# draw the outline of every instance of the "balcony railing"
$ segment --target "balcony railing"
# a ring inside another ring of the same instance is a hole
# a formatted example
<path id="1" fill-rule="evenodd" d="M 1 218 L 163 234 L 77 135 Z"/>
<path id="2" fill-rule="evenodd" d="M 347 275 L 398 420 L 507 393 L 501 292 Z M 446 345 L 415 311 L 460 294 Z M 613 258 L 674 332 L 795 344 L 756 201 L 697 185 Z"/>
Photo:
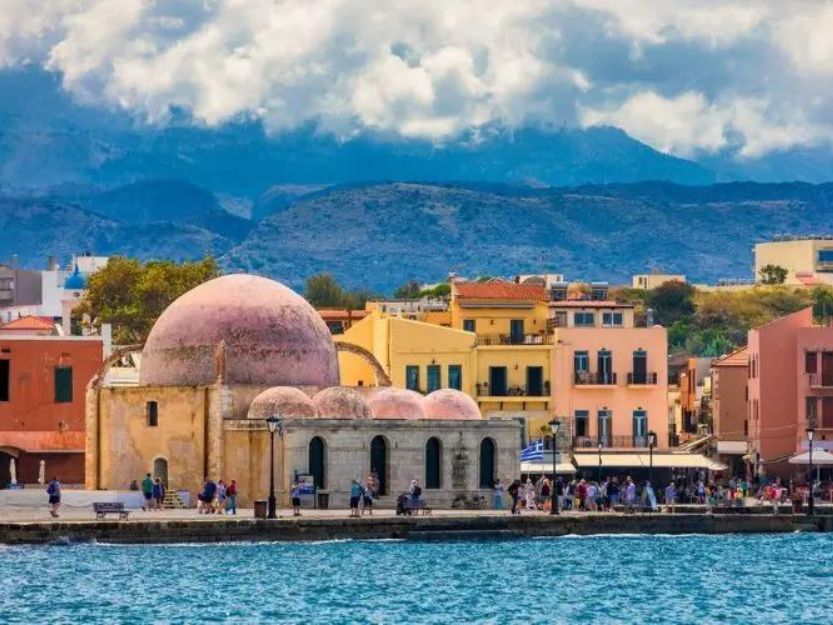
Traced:
<path id="1" fill-rule="evenodd" d="M 584 385 L 589 385 L 612 386 L 617 384 L 617 374 L 613 372 L 602 373 L 585 371 L 576 371 L 574 374 L 574 384 L 579 386 Z"/>
<path id="2" fill-rule="evenodd" d="M 656 385 L 657 383 L 658 377 L 656 372 L 629 372 L 627 378 L 627 385 Z"/>
<path id="3" fill-rule="evenodd" d="M 493 334 L 479 335 L 477 341 L 478 345 L 494 346 L 511 345 L 544 345 L 553 343 L 551 335 L 540 333 L 534 333 L 532 334 Z"/>
<path id="4" fill-rule="evenodd" d="M 493 395 L 494 391 L 490 388 L 488 383 L 479 383 L 475 384 L 477 396 L 512 397 L 525 397 L 534 398 L 549 397 L 550 393 L 550 381 L 545 381 L 540 392 L 531 392 L 526 388 L 522 386 L 511 386 L 505 389 L 500 390 L 501 395 Z"/>
<path id="5" fill-rule="evenodd" d="M 833 375 L 822 373 L 809 373 L 808 375 L 809 386 L 817 388 L 833 388 Z"/>
<path id="6" fill-rule="evenodd" d="M 583 436 L 577 436 L 573 437 L 573 447 L 577 449 L 585 449 L 589 448 L 594 449 L 598 448 L 599 441 L 602 443 L 603 448 L 648 448 L 648 441 L 647 436 L 620 436 L 595 437 Z"/>

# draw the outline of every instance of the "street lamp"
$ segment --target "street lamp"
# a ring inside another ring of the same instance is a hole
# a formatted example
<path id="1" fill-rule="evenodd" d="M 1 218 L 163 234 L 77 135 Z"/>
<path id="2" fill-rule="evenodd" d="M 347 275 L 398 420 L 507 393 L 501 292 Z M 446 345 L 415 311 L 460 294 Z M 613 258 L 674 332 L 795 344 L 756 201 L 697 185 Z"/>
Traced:
<path id="1" fill-rule="evenodd" d="M 598 482 L 601 486 L 602 476 L 601 472 L 602 470 L 602 454 L 603 444 L 600 439 L 597 446 L 598 448 Z"/>
<path id="2" fill-rule="evenodd" d="M 656 443 L 656 433 L 652 430 L 648 432 L 649 459 L 649 482 L 653 482 L 652 476 L 653 464 L 653 450 Z"/>
<path id="3" fill-rule="evenodd" d="M 812 516 L 814 514 L 813 475 L 813 448 L 814 430 L 811 426 L 806 429 L 809 448 L 809 479 L 808 484 L 809 488 L 808 499 L 808 515 Z"/>
<path id="4" fill-rule="evenodd" d="M 282 428 L 283 420 L 280 416 L 274 415 L 267 418 L 266 421 L 270 434 L 270 469 L 269 492 L 267 511 L 267 518 L 272 519 L 276 519 L 276 502 L 274 478 L 274 436 L 276 432 L 280 430 L 282 437 Z"/>
<path id="5" fill-rule="evenodd" d="M 551 515 L 559 515 L 559 510 L 558 495 L 556 491 L 557 467 L 557 463 L 558 445 L 557 436 L 560 425 L 560 422 L 554 418 L 549 423 L 550 428 L 553 438 L 553 481 L 551 487 Z"/>

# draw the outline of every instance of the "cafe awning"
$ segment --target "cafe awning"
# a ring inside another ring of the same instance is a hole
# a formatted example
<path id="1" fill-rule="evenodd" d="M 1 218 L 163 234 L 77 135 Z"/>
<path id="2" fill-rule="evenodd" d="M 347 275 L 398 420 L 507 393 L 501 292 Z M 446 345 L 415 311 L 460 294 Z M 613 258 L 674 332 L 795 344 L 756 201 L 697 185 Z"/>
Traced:
<path id="1" fill-rule="evenodd" d="M 833 465 L 833 455 L 825 450 L 821 449 L 813 450 L 812 459 L 814 465 L 822 466 Z M 788 463 L 802 465 L 809 465 L 810 463 L 809 451 L 805 451 L 789 458 Z"/>
<path id="2" fill-rule="evenodd" d="M 520 469 L 521 474 L 552 474 L 552 462 L 529 461 L 527 462 L 521 462 Z M 556 474 L 574 474 L 576 470 L 575 466 L 570 463 L 558 463 L 556 469 Z"/>
<path id="3" fill-rule="evenodd" d="M 652 463 L 654 468 L 670 468 L 681 469 L 686 468 L 722 471 L 728 469 L 726 465 L 699 454 L 677 453 L 654 453 Z M 649 453 L 601 453 L 601 466 L 611 468 L 647 468 L 652 465 Z M 576 452 L 573 457 L 577 466 L 581 468 L 594 468 L 599 466 L 599 453 L 587 453 L 583 454 Z"/>

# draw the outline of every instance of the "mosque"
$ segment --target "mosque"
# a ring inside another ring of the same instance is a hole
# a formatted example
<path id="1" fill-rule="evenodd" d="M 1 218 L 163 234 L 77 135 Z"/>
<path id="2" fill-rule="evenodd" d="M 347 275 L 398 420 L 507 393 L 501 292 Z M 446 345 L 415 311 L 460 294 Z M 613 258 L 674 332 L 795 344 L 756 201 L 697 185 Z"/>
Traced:
<path id="1" fill-rule="evenodd" d="M 162 478 L 172 490 L 199 491 L 205 477 L 237 481 L 242 505 L 268 496 L 271 439 L 265 419 L 274 415 L 283 420 L 275 439 L 275 481 L 279 501 L 286 505 L 290 483 L 301 476 L 330 495 L 330 506 L 346 506 L 351 479 L 364 479 L 372 470 L 381 482 L 381 505 L 391 505 L 413 478 L 420 482 L 431 505 L 448 506 L 456 499 L 485 495 L 496 478 L 506 481 L 516 478 L 522 425 L 514 419 L 483 419 L 475 401 L 460 391 L 442 388 L 427 395 L 395 387 L 339 387 L 338 350 L 346 350 L 375 361 L 373 355 L 351 345 L 335 343 L 320 315 L 298 294 L 273 280 L 238 273 L 220 277 L 196 287 L 173 302 L 158 319 L 144 344 L 116 351 L 88 385 L 86 401 L 85 485 L 89 489 L 123 489 L 149 472 Z M 110 374 L 113 365 L 129 355 L 139 374 L 127 382 Z"/>

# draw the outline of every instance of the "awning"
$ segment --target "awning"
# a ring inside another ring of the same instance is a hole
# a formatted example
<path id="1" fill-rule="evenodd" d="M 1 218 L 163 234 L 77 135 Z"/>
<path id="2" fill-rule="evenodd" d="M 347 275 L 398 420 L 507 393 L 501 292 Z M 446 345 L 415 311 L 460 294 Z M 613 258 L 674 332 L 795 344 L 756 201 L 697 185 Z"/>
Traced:
<path id="1" fill-rule="evenodd" d="M 69 431 L 64 432 L 54 431 L 0 431 L 0 447 L 17 449 L 29 453 L 84 453 L 85 445 L 85 432 Z"/>
<path id="2" fill-rule="evenodd" d="M 673 453 L 653 453 L 653 468 L 686 468 L 705 469 L 715 471 L 722 471 L 728 469 L 726 465 L 699 454 Z M 628 468 L 647 468 L 652 465 L 649 453 L 601 453 L 601 467 Z M 594 468 L 599 466 L 599 453 L 582 454 L 577 452 L 573 457 L 577 466 L 581 468 Z"/>
<path id="3" fill-rule="evenodd" d="M 746 441 L 717 441 L 717 451 L 719 454 L 734 455 L 746 455 L 748 450 L 748 445 Z"/>
<path id="4" fill-rule="evenodd" d="M 520 467 L 520 474 L 552 474 L 552 462 L 531 461 L 529 462 L 521 462 Z M 574 474 L 576 470 L 575 466 L 570 463 L 558 463 L 556 467 L 556 474 Z"/>
<path id="5" fill-rule="evenodd" d="M 813 451 L 812 457 L 813 465 L 833 465 L 833 454 L 821 449 Z M 810 463 L 809 451 L 805 451 L 789 458 L 788 463 L 800 465 L 809 465 Z"/>

